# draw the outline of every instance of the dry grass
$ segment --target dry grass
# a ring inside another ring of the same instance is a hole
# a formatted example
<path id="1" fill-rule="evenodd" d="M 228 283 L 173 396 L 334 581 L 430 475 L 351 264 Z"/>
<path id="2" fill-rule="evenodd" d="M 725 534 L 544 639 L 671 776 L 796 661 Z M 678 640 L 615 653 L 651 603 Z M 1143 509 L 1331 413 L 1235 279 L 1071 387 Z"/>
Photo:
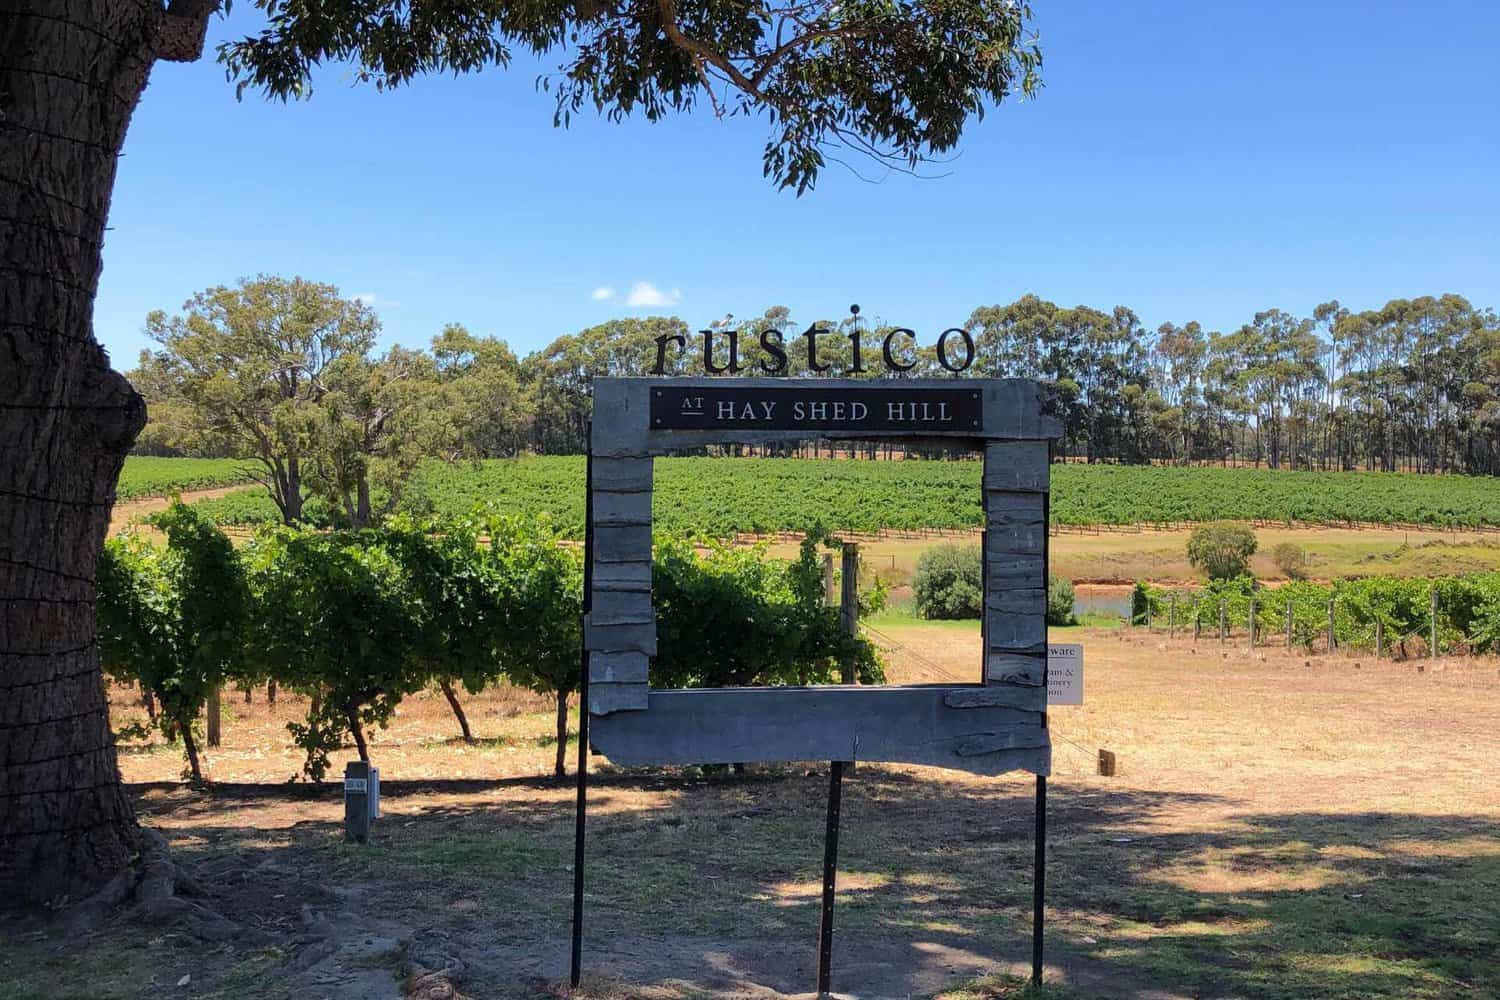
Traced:
<path id="1" fill-rule="evenodd" d="M 1056 636 L 1087 645 L 1086 705 L 1051 712 L 1056 748 L 1049 803 L 1049 997 L 1450 998 L 1500 995 L 1493 929 L 1500 925 L 1500 803 L 1492 768 L 1500 722 L 1500 664 L 1490 659 L 1396 664 L 1351 656 L 1311 657 L 1076 628 Z M 413 698 L 372 747 L 386 783 L 385 814 L 366 848 L 341 843 L 338 788 L 282 785 L 298 764 L 283 729 L 299 705 L 226 702 L 225 747 L 207 755 L 215 788 L 197 793 L 178 785 L 179 756 L 154 742 L 121 757 L 144 821 L 164 831 L 235 918 L 279 934 L 277 948 L 201 955 L 189 942 L 110 935 L 89 943 L 29 941 L 0 946 L 0 978 L 16 976 L 10 997 L 73 996 L 33 971 L 61 965 L 100 970 L 93 997 L 156 995 L 189 969 L 208 997 L 373 996 L 371 982 L 397 989 L 435 948 L 463 959 L 457 986 L 469 998 L 564 996 L 574 792 L 549 780 L 552 723 L 546 700 L 503 688 L 466 701 L 481 745 L 463 746 L 440 694 Z M 591 796 L 585 998 L 786 997 L 807 989 L 812 973 L 826 777 L 818 765 L 755 769 L 744 779 L 689 770 L 622 773 L 601 764 Z M 989 780 L 918 768 L 862 766 L 846 785 L 834 985 L 862 997 L 1018 997 L 1028 951 L 1032 785 L 1025 775 Z M 885 621 L 893 680 L 962 679 L 977 672 L 978 636 L 973 625 Z M 342 949 L 322 958 L 306 940 L 303 903 L 336 925 L 403 946 L 355 961 Z M 1118 753 L 1119 776 L 1096 777 L 1093 756 L 1102 746 Z M 138 712 L 118 689 L 116 724 Z"/>
<path id="2" fill-rule="evenodd" d="M 457 688 L 476 739 L 474 743 L 464 743 L 458 723 L 441 693 L 434 687 L 402 701 L 389 728 L 371 734 L 382 772 L 403 777 L 494 778 L 534 777 L 551 773 L 556 743 L 552 720 L 555 709 L 551 698 L 502 684 L 476 698 Z M 252 692 L 253 703 L 245 705 L 242 691 L 226 690 L 221 709 L 225 739 L 222 748 L 205 750 L 202 760 L 207 780 L 238 783 L 278 783 L 298 777 L 304 754 L 290 742 L 285 724 L 304 717 L 307 700 L 283 691 L 274 707 L 267 704 L 264 688 Z M 162 782 L 180 778 L 181 753 L 158 735 L 122 744 L 121 771 L 128 782 Z M 135 690 L 117 686 L 111 690 L 112 717 L 116 730 L 131 724 L 144 726 L 148 718 Z M 331 756 L 330 778 L 342 774 L 345 761 L 358 759 L 352 744 Z"/>
<path id="3" fill-rule="evenodd" d="M 1308 574 L 1319 579 L 1376 575 L 1429 576 L 1500 569 L 1500 535 L 1492 533 L 1370 528 L 1352 529 L 1318 528 L 1256 528 L 1259 551 L 1252 561 L 1253 573 L 1263 580 L 1285 579 L 1270 555 L 1278 544 L 1289 542 L 1303 548 L 1309 555 Z M 1195 581 L 1201 576 L 1185 559 L 1189 530 L 1144 530 L 1136 532 L 1106 532 L 1095 535 L 1066 533 L 1051 537 L 1049 553 L 1052 571 L 1077 582 L 1128 584 L 1140 579 L 1162 582 Z M 963 536 L 924 539 L 893 538 L 861 542 L 862 560 L 884 579 L 899 586 L 909 581 L 922 552 L 935 544 L 965 541 Z M 772 546 L 772 552 L 785 558 L 794 558 L 796 546 L 783 543 Z M 980 537 L 975 532 L 967 541 L 977 543 Z"/>

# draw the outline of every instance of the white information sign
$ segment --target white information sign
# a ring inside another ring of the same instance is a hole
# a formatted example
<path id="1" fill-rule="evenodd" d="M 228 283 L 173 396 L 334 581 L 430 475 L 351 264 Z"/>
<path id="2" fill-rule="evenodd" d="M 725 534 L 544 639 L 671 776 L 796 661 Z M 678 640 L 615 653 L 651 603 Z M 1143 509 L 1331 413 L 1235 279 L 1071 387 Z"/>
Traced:
<path id="1" fill-rule="evenodd" d="M 1083 705 L 1083 647 L 1079 644 L 1048 644 L 1048 705 Z"/>

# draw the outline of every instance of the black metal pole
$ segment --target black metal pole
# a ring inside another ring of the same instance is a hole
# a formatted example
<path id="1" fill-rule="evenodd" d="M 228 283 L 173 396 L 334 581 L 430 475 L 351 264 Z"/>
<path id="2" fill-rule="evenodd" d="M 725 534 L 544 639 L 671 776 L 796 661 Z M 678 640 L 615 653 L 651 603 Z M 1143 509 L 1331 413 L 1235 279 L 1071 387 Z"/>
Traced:
<path id="1" fill-rule="evenodd" d="M 1038 774 L 1036 778 L 1035 803 L 1032 967 L 1031 982 L 1036 986 L 1041 986 L 1043 971 L 1046 829 L 1046 802 L 1047 780 L 1046 775 Z M 1047 583 L 1045 574 L 1050 565 L 1050 492 L 1043 495 L 1044 518 L 1043 553 L 1044 575 L 1042 584 L 1045 589 Z M 1045 692 L 1048 681 L 1046 660 L 1044 656 L 1043 687 Z M 1042 722 L 1044 727 L 1048 725 L 1048 713 L 1043 711 Z M 1049 442 L 1049 464 L 1051 457 L 1051 446 Z"/>
<path id="2" fill-rule="evenodd" d="M 817 970 L 817 993 L 819 998 L 827 996 L 830 990 L 832 936 L 841 806 L 841 788 L 845 762 L 833 761 L 830 766 L 830 777 L 825 846 L 825 850 Z"/>
<path id="3" fill-rule="evenodd" d="M 1046 824 L 1046 801 L 1047 779 L 1044 775 L 1037 775 L 1035 799 L 1033 929 L 1032 952 L 1032 983 L 1039 986 L 1042 982 L 1043 968 Z"/>
<path id="4" fill-rule="evenodd" d="M 589 743 L 589 657 L 586 645 L 581 652 L 580 701 L 578 733 L 579 743 L 575 821 L 575 839 L 570 984 L 576 988 L 580 983 L 581 969 L 583 919 L 588 747 Z M 589 451 L 586 461 L 586 489 L 584 567 L 581 627 L 586 631 L 591 605 L 592 553 L 594 538 L 593 509 L 591 422 L 586 429 L 586 437 L 589 441 Z"/>

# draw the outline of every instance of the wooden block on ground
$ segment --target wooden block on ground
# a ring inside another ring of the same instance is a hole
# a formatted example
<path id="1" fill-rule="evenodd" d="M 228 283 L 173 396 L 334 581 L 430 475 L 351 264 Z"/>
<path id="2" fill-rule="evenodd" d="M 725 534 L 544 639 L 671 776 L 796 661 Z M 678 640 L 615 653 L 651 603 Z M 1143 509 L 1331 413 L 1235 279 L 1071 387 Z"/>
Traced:
<path id="1" fill-rule="evenodd" d="M 1100 776 L 1114 776 L 1116 773 L 1116 757 L 1114 753 L 1101 748 L 1098 752 L 1098 762 L 1097 771 Z"/>

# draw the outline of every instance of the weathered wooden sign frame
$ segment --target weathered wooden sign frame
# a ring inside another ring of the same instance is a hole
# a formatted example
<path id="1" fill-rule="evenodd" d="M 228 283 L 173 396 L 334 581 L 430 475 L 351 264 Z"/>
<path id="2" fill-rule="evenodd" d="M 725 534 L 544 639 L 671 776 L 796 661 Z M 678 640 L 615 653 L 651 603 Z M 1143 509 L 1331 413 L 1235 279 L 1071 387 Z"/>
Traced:
<path id="1" fill-rule="evenodd" d="M 1046 532 L 1050 442 L 1061 430 L 1042 386 L 1027 380 L 595 379 L 591 438 L 593 535 L 590 551 L 590 616 L 586 639 L 591 748 L 619 765 L 698 764 L 803 760 L 883 761 L 930 765 L 986 774 L 1020 770 L 1046 775 L 1051 767 L 1046 721 Z M 986 530 L 983 682 L 970 685 L 850 686 L 652 690 L 648 667 L 657 645 L 652 593 L 652 457 L 706 444 L 803 440 L 811 436 L 842 439 L 923 439 L 982 450 Z M 711 428 L 664 420 L 660 402 L 667 397 L 702 400 L 697 410 L 720 421 Z M 972 397 L 973 407 L 947 407 L 944 393 Z M 836 406 L 847 415 L 844 427 L 830 424 Z M 791 421 L 793 405 L 801 407 L 807 427 Z M 902 426 L 885 419 L 896 412 L 913 415 Z"/>
<path id="2" fill-rule="evenodd" d="M 1019 770 L 1037 775 L 1033 953 L 1033 978 L 1040 981 L 1046 776 L 1052 763 L 1047 721 L 1046 579 L 1050 444 L 1062 433 L 1051 392 L 1034 381 L 1014 379 L 848 379 L 600 378 L 593 381 L 594 401 L 589 437 L 583 671 L 574 880 L 572 984 L 578 986 L 581 970 L 587 755 L 592 750 L 621 765 L 738 763 L 815 760 L 832 761 L 818 968 L 818 992 L 828 991 L 841 780 L 845 762 L 870 761 L 922 764 L 990 775 Z M 982 450 L 984 605 L 981 679 L 974 684 L 673 689 L 650 688 L 649 665 L 656 651 L 656 614 L 651 599 L 653 457 L 706 445 L 803 441 L 809 438 L 906 440 Z"/>

